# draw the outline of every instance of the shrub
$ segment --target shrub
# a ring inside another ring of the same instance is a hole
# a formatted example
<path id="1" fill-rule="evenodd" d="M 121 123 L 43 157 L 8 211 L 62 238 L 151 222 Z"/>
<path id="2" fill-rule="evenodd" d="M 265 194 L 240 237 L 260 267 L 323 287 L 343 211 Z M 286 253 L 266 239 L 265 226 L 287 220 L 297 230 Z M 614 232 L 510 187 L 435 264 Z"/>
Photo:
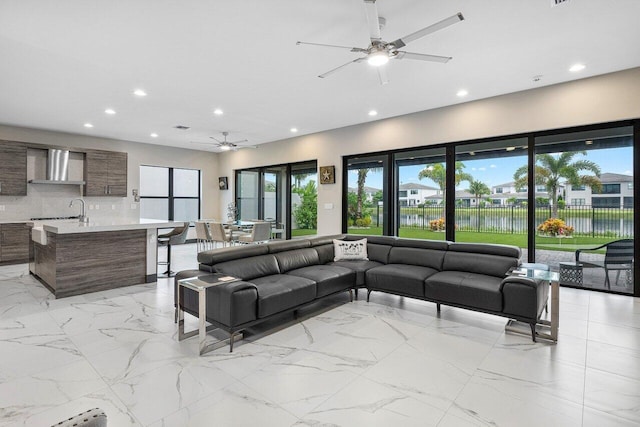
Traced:
<path id="1" fill-rule="evenodd" d="M 537 227 L 537 230 L 542 234 L 554 237 L 561 236 L 571 236 L 575 229 L 571 226 L 566 225 L 565 221 L 561 219 L 557 218 L 549 218 L 544 222 Z"/>

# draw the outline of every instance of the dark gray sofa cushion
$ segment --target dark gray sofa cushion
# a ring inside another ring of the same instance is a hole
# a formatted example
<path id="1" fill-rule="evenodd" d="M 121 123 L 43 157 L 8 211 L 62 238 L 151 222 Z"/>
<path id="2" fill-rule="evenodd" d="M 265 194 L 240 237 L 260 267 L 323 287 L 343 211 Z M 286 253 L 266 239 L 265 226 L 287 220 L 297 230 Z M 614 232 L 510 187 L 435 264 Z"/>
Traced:
<path id="1" fill-rule="evenodd" d="M 370 290 L 380 290 L 403 295 L 414 296 L 424 298 L 424 280 L 437 272 L 437 270 L 428 267 L 402 264 L 387 264 L 367 270 L 365 274 L 367 287 Z"/>
<path id="2" fill-rule="evenodd" d="M 256 285 L 258 300 L 258 318 L 262 318 L 294 307 L 301 304 L 312 301 L 316 296 L 316 282 L 302 277 L 283 274 L 272 275 L 255 278 L 250 282 Z"/>
<path id="3" fill-rule="evenodd" d="M 547 281 L 522 277 L 509 276 L 502 280 L 502 289 L 504 305 L 503 312 L 524 321 L 537 321 L 539 318 L 548 300 L 549 292 L 549 285 Z"/>
<path id="4" fill-rule="evenodd" d="M 327 265 L 333 265 L 342 267 L 350 269 L 356 272 L 355 286 L 360 287 L 365 285 L 365 275 L 366 271 L 372 268 L 384 265 L 384 264 L 379 262 L 368 260 L 342 260 L 344 261 L 331 262 Z"/>
<path id="5" fill-rule="evenodd" d="M 329 243 L 331 244 L 327 244 L 315 246 L 313 248 L 318 254 L 320 264 L 327 264 L 333 262 L 334 256 L 334 247 L 333 243 Z"/>
<path id="6" fill-rule="evenodd" d="M 317 265 L 320 263 L 318 254 L 316 250 L 312 248 L 305 248 L 303 249 L 298 249 L 277 253 L 274 255 L 277 260 L 280 272 L 281 273 L 285 273 L 292 270 L 312 265 Z"/>
<path id="7" fill-rule="evenodd" d="M 342 267 L 335 265 L 315 265 L 289 271 L 287 274 L 306 278 L 316 282 L 316 297 L 322 297 L 337 292 L 346 290 L 355 286 L 356 280 L 356 272 L 348 268 Z"/>
<path id="8" fill-rule="evenodd" d="M 444 271 L 436 273 L 425 280 L 424 294 L 425 298 L 429 299 L 498 312 L 502 311 L 502 301 L 501 282 L 504 277 L 500 278 L 483 274 L 460 271 Z"/>
<path id="9" fill-rule="evenodd" d="M 269 242 L 266 246 L 270 254 L 271 253 L 275 253 L 297 249 L 307 248 L 311 246 L 310 240 L 305 239 L 297 239 L 293 240 L 289 240 Z"/>
<path id="10" fill-rule="evenodd" d="M 232 260 L 215 264 L 214 269 L 218 272 L 226 274 L 245 280 L 249 280 L 254 278 L 276 274 L 280 273 L 277 261 L 275 255 L 260 255 L 262 256 L 257 256 Z M 258 247 L 263 245 L 254 245 Z"/>
<path id="11" fill-rule="evenodd" d="M 373 243 L 368 243 L 367 246 L 368 256 L 369 260 L 385 264 L 389 263 L 389 254 L 392 247 L 388 245 L 384 245 Z"/>
<path id="12" fill-rule="evenodd" d="M 442 267 L 443 260 L 445 255 L 445 251 L 434 249 L 425 249 L 405 247 L 392 247 L 389 256 L 389 264 L 403 264 L 427 267 L 440 271 Z"/>
<path id="13" fill-rule="evenodd" d="M 231 260 L 267 254 L 268 250 L 267 245 L 248 245 L 244 246 L 239 246 L 214 249 L 198 253 L 197 259 L 200 264 L 207 265 L 211 265 Z"/>
<path id="14" fill-rule="evenodd" d="M 481 253 L 455 252 L 448 251 L 444 256 L 443 271 L 460 271 L 486 275 L 497 277 L 504 278 L 506 273 L 510 268 L 518 266 L 518 259 L 509 257 L 493 255 L 489 255 Z"/>
<path id="15" fill-rule="evenodd" d="M 429 240 L 415 239 L 399 238 L 394 242 L 394 247 L 416 248 L 423 249 L 431 249 L 441 251 L 446 251 L 451 243 L 443 240 Z"/>

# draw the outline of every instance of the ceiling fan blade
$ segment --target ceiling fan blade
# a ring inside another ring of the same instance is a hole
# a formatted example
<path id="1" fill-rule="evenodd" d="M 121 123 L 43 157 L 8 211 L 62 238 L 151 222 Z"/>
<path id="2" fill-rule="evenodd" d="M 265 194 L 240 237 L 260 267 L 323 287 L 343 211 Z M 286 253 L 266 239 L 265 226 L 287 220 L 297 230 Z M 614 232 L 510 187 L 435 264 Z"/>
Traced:
<path id="1" fill-rule="evenodd" d="M 214 140 L 215 141 L 219 144 L 220 144 L 224 141 L 221 141 L 216 138 L 212 136 L 209 136 L 209 138 Z"/>
<path id="2" fill-rule="evenodd" d="M 353 63 L 355 63 L 363 61 L 367 58 L 366 57 L 364 58 L 358 58 L 354 60 L 342 65 L 328 71 L 318 76 L 320 78 L 325 78 L 347 66 Z"/>
<path id="3" fill-rule="evenodd" d="M 446 63 L 453 58 L 451 57 L 415 53 L 400 51 L 399 50 L 395 56 L 396 59 L 409 59 L 426 61 L 431 62 Z"/>
<path id="4" fill-rule="evenodd" d="M 379 67 L 377 67 L 376 66 L 381 86 L 382 85 L 385 85 L 389 83 L 389 81 L 388 76 L 386 71 L 386 67 L 382 66 Z"/>
<path id="5" fill-rule="evenodd" d="M 372 42 L 381 40 L 380 28 L 379 17 L 376 4 L 376 0 L 364 0 L 366 16 L 367 20 L 370 38 Z"/>
<path id="6" fill-rule="evenodd" d="M 411 42 L 430 34 L 445 28 L 449 26 L 464 20 L 462 13 L 457 13 L 457 14 L 410 34 L 394 41 L 389 44 L 394 46 L 396 49 L 401 48 L 405 46 Z"/>
<path id="7" fill-rule="evenodd" d="M 366 49 L 359 48 L 355 47 L 351 47 L 338 45 L 331 45 L 329 44 L 315 43 L 298 41 L 297 40 L 296 45 L 307 45 L 334 48 L 347 49 L 353 52 L 366 52 Z"/>
<path id="8" fill-rule="evenodd" d="M 207 142 L 202 142 L 194 141 L 190 141 L 190 143 L 195 144 L 205 145 L 210 146 L 215 146 L 218 145 L 213 143 Z"/>
<path id="9" fill-rule="evenodd" d="M 235 144 L 233 145 L 240 144 L 246 142 L 248 142 L 248 140 L 246 139 L 242 140 L 234 141 L 227 141 L 231 144 Z"/>

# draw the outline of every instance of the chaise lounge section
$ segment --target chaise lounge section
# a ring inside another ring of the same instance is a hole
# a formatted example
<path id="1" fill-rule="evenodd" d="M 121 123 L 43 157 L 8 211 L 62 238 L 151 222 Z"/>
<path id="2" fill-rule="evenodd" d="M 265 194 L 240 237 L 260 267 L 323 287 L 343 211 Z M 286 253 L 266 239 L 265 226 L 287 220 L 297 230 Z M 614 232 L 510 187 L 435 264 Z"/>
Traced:
<path id="1" fill-rule="evenodd" d="M 441 304 L 483 312 L 518 320 L 529 324 L 535 342 L 535 327 L 546 305 L 549 293 L 548 282 L 530 278 L 509 276 L 508 272 L 519 265 L 520 248 L 501 245 L 459 243 L 372 236 L 339 235 L 309 239 L 274 242 L 268 244 L 210 250 L 198 254 L 199 270 L 187 270 L 177 274 L 175 292 L 178 292 L 177 280 L 216 273 L 237 277 L 240 281 L 215 286 L 207 289 L 207 307 L 206 320 L 230 334 L 230 348 L 232 352 L 234 335 L 256 324 L 281 314 L 295 311 L 322 298 L 338 293 L 367 288 L 367 302 L 372 292 L 383 292 L 435 302 L 439 310 Z M 367 259 L 335 261 L 334 240 L 352 242 L 358 241 L 366 237 Z M 198 315 L 197 294 L 193 291 L 179 287 L 181 307 L 190 314 Z"/>

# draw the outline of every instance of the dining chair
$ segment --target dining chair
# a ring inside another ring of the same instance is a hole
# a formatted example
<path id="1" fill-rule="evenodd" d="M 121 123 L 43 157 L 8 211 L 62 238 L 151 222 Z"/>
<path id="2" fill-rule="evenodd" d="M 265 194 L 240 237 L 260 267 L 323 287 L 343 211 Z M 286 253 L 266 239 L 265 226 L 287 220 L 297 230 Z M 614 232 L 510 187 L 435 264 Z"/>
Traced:
<path id="1" fill-rule="evenodd" d="M 214 245 L 218 242 L 221 242 L 223 247 L 226 247 L 229 243 L 229 245 L 233 243 L 233 231 L 225 229 L 222 223 L 216 222 L 218 223 L 210 223 L 209 225 L 212 241 Z"/>
<path id="2" fill-rule="evenodd" d="M 271 233 L 271 223 L 263 221 L 254 224 L 251 233 L 247 233 L 246 235 L 242 235 L 238 237 L 238 242 L 246 244 L 255 243 L 262 243 L 266 242 L 270 239 Z"/>
<path id="3" fill-rule="evenodd" d="M 200 252 L 212 249 L 213 245 L 213 240 L 207 222 L 201 221 L 196 221 L 195 226 L 197 242 L 197 252 Z"/>

